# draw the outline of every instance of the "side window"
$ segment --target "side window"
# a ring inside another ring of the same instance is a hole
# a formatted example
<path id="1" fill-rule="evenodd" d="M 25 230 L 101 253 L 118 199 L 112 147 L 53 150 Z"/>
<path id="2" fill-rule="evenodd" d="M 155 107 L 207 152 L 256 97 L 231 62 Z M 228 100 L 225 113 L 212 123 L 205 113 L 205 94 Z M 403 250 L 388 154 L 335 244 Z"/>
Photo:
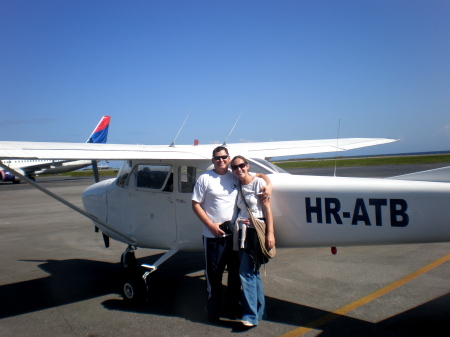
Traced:
<path id="1" fill-rule="evenodd" d="M 179 179 L 178 188 L 180 193 L 192 193 L 196 182 L 198 177 L 205 171 L 196 167 L 186 166 L 180 166 L 179 169 L 179 175 L 178 173 Z"/>
<path id="2" fill-rule="evenodd" d="M 146 165 L 140 164 L 136 169 L 136 187 L 141 188 L 146 188 L 150 189 L 161 190 L 165 185 L 166 181 L 168 182 L 169 175 L 171 172 L 171 165 Z M 167 187 L 169 192 L 170 188 L 167 183 L 166 189 Z"/>

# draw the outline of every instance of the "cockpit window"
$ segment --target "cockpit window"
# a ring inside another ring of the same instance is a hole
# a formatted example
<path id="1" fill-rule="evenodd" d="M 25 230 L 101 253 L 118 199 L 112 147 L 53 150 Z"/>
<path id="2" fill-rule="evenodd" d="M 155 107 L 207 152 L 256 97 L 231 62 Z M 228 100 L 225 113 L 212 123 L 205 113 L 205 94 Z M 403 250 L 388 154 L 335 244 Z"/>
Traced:
<path id="1" fill-rule="evenodd" d="M 118 174 L 116 182 L 117 185 L 122 187 L 126 187 L 128 184 L 128 178 L 130 174 L 131 170 L 131 162 L 125 162 L 122 166 Z"/>
<path id="2" fill-rule="evenodd" d="M 251 172 L 267 174 L 274 173 L 287 173 L 286 171 L 267 161 L 262 159 L 250 158 L 252 159 L 248 159 L 250 163 L 250 170 Z"/>

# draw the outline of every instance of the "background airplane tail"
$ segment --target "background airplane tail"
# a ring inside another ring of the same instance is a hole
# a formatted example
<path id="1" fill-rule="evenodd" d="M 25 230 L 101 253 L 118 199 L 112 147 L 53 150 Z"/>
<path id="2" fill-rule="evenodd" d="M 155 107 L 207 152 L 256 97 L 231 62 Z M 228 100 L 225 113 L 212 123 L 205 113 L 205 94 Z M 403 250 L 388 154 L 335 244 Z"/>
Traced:
<path id="1" fill-rule="evenodd" d="M 106 143 L 107 141 L 108 130 L 110 122 L 110 116 L 103 116 L 99 123 L 96 127 L 93 132 L 90 136 L 87 141 L 87 143 Z"/>

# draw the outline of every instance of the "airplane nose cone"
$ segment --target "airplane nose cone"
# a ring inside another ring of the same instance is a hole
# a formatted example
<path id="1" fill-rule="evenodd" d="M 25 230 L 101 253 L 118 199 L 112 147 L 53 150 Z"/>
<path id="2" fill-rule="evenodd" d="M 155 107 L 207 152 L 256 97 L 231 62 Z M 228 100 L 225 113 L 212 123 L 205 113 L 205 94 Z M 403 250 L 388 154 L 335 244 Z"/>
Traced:
<path id="1" fill-rule="evenodd" d="M 107 192 L 109 187 L 114 181 L 114 179 L 109 179 L 92 185 L 85 189 L 82 193 L 82 199 L 83 205 L 86 211 L 94 216 L 100 220 L 106 222 L 107 216 Z"/>

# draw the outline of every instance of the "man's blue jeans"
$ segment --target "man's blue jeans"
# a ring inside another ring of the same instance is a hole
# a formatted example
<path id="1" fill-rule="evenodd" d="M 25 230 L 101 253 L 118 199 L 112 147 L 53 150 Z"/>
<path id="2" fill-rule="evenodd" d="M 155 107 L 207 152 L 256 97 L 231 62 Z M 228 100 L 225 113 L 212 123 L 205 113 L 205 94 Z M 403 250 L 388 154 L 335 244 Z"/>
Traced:
<path id="1" fill-rule="evenodd" d="M 255 325 L 257 325 L 259 321 L 265 318 L 265 304 L 264 291 L 259 271 L 256 270 L 255 265 L 244 249 L 239 249 L 240 263 L 239 273 L 242 287 L 242 309 L 243 311 L 242 320 L 247 321 Z"/>

